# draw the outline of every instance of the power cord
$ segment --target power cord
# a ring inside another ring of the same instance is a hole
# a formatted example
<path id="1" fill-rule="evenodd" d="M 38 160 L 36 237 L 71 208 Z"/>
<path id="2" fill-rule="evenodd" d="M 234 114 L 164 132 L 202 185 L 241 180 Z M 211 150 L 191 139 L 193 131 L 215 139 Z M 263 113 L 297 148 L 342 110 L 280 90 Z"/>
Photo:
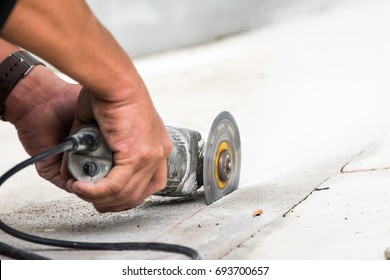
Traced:
<path id="1" fill-rule="evenodd" d="M 45 238 L 28 234 L 15 229 L 5 223 L 0 218 L 0 229 L 14 237 L 30 242 L 38 244 L 65 248 L 69 248 L 81 250 L 109 250 L 114 251 L 135 250 L 139 251 L 146 250 L 150 250 L 167 252 L 181 254 L 187 256 L 192 259 L 197 260 L 201 259 L 200 254 L 194 249 L 180 245 L 154 242 L 132 242 L 110 243 L 99 243 L 87 242 L 69 241 Z M 99 141 L 98 136 L 93 133 L 85 133 L 76 135 L 69 137 L 62 143 L 52 148 L 42 152 L 18 164 L 9 170 L 0 177 L 0 186 L 8 179 L 24 168 L 41 160 L 67 151 L 74 151 L 84 149 L 96 149 L 96 146 Z M 49 259 L 45 257 L 0 242 L 0 254 L 15 259 Z"/>

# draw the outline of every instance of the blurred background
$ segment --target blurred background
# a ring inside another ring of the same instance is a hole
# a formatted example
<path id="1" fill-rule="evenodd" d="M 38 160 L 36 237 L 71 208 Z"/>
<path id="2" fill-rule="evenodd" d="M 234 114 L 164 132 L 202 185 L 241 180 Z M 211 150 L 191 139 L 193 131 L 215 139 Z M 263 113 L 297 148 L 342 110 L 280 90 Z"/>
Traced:
<path id="1" fill-rule="evenodd" d="M 87 0 L 93 11 L 130 55 L 149 89 L 158 111 L 166 124 L 198 130 L 206 137 L 213 120 L 220 111 L 228 110 L 236 117 L 241 133 L 243 153 L 242 185 L 272 180 L 283 172 L 294 172 L 347 155 L 355 154 L 382 134 L 390 121 L 387 75 L 390 58 L 387 51 L 390 41 L 385 31 L 390 22 L 388 18 L 390 3 L 385 0 L 341 0 L 337 1 L 321 0 L 156 0 Z"/>
<path id="2" fill-rule="evenodd" d="M 294 16 L 300 16 L 324 11 L 337 4 L 352 0 L 341 0 L 337 1 L 321 0 L 312 1 L 308 0 L 196 0 L 113 0 L 109 1 L 103 0 L 87 0 L 92 9 L 101 21 L 114 35 L 121 44 L 133 57 L 154 52 L 163 51 L 179 47 L 202 43 L 217 39 L 224 36 L 245 31 L 272 23 L 286 20 Z"/>

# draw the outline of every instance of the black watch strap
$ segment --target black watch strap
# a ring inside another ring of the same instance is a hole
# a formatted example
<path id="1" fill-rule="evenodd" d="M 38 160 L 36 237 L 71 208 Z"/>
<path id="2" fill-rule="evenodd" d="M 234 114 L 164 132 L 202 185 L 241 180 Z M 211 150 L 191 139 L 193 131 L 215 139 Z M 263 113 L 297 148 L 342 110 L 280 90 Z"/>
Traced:
<path id="1" fill-rule="evenodd" d="M 0 65 L 0 119 L 5 121 L 4 114 L 5 107 L 4 106 L 7 98 L 19 80 L 23 78 L 32 70 L 35 65 L 45 65 L 37 59 L 32 56 L 26 51 L 18 51 L 8 56 Z"/>

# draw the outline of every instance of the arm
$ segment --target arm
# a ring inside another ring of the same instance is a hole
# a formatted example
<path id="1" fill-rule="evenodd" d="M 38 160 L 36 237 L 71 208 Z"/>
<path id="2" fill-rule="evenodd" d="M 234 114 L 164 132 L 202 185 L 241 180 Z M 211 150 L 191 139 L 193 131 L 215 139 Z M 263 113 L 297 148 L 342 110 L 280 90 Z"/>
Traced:
<path id="1" fill-rule="evenodd" d="M 67 185 L 68 189 L 75 193 L 85 200 L 92 202 L 97 210 L 101 212 L 126 210 L 140 204 L 145 198 L 163 188 L 166 183 L 166 159 L 172 147 L 164 125 L 154 107 L 145 85 L 133 65 L 131 60 L 110 34 L 97 20 L 84 1 L 40 0 L 19 0 L 3 28 L 1 35 L 8 40 L 36 54 L 82 84 L 85 88 L 80 95 L 76 117 L 76 125 L 96 119 L 103 135 L 114 154 L 115 166 L 107 177 L 95 183 L 77 182 Z"/>
<path id="2" fill-rule="evenodd" d="M 69 134 L 72 124 L 78 97 L 80 90 L 80 86 L 69 84 L 60 79 L 44 66 L 35 66 L 26 77 L 20 80 L 18 84 L 14 87 L 5 104 L 5 116 L 8 121 L 15 126 L 20 140 L 27 153 L 32 155 L 49 148 L 59 143 Z M 62 156 L 56 156 L 51 158 L 41 161 L 36 164 L 36 169 L 41 176 L 61 188 L 65 189 L 70 176 L 63 176 L 60 172 Z M 3 61 L 10 54 L 21 49 L 0 39 L 0 61 Z"/>
<path id="3" fill-rule="evenodd" d="M 108 101 L 116 101 L 120 99 L 126 99 L 130 96 L 141 95 L 145 98 L 146 92 L 141 93 L 138 89 L 142 86 L 142 81 L 128 56 L 112 36 L 100 23 L 92 13 L 84 1 L 74 0 L 67 1 L 59 0 L 18 0 L 8 19 L 2 29 L 1 36 L 7 40 L 28 50 L 44 59 L 95 93 L 99 97 Z"/>

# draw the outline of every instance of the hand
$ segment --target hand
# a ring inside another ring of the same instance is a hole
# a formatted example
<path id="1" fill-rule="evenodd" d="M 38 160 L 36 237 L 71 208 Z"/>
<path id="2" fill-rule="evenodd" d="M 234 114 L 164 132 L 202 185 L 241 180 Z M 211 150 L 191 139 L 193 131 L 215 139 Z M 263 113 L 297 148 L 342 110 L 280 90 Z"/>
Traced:
<path id="1" fill-rule="evenodd" d="M 2 36 L 9 41 L 41 57 L 91 91 L 84 90 L 79 100 L 78 120 L 75 124 L 96 120 L 109 146 L 114 152 L 115 166 L 107 177 L 93 184 L 79 181 L 74 183 L 68 181 L 67 185 L 68 189 L 84 199 L 93 203 L 96 209 L 101 212 L 126 210 L 139 204 L 148 196 L 163 188 L 166 184 L 166 159 L 170 153 L 172 145 L 162 122 L 155 109 L 144 85 L 129 56 L 112 35 L 96 18 L 85 1 L 37 0 L 17 1 L 2 30 Z M 67 177 L 64 167 L 62 176 Z"/>
<path id="2" fill-rule="evenodd" d="M 25 79 L 20 80 L 11 93 L 5 104 L 5 118 L 15 126 L 20 140 L 23 146 L 29 155 L 33 155 L 50 148 L 62 142 L 65 137 L 69 135 L 70 128 L 73 122 L 78 97 L 81 87 L 78 85 L 73 85 L 65 82 L 59 78 L 48 69 L 42 66 L 36 66 Z M 66 187 L 67 180 L 73 180 L 68 176 L 62 176 L 60 172 L 62 159 L 62 155 L 58 155 L 53 157 L 37 162 L 35 166 L 40 176 L 51 182 L 59 187 L 69 191 Z"/>
<path id="3" fill-rule="evenodd" d="M 75 128 L 82 123 L 86 123 L 96 120 L 107 143 L 114 153 L 115 166 L 106 177 L 94 183 L 78 181 L 74 183 L 69 182 L 68 188 L 81 198 L 92 203 L 98 212 L 121 211 L 132 208 L 142 203 L 144 199 L 160 190 L 166 186 L 167 168 L 166 159 L 173 148 L 164 125 L 153 106 L 146 89 L 141 81 L 136 94 L 142 98 L 131 98 L 115 101 L 109 101 L 99 98 L 92 92 L 84 88 L 80 94 L 77 110 Z"/>

